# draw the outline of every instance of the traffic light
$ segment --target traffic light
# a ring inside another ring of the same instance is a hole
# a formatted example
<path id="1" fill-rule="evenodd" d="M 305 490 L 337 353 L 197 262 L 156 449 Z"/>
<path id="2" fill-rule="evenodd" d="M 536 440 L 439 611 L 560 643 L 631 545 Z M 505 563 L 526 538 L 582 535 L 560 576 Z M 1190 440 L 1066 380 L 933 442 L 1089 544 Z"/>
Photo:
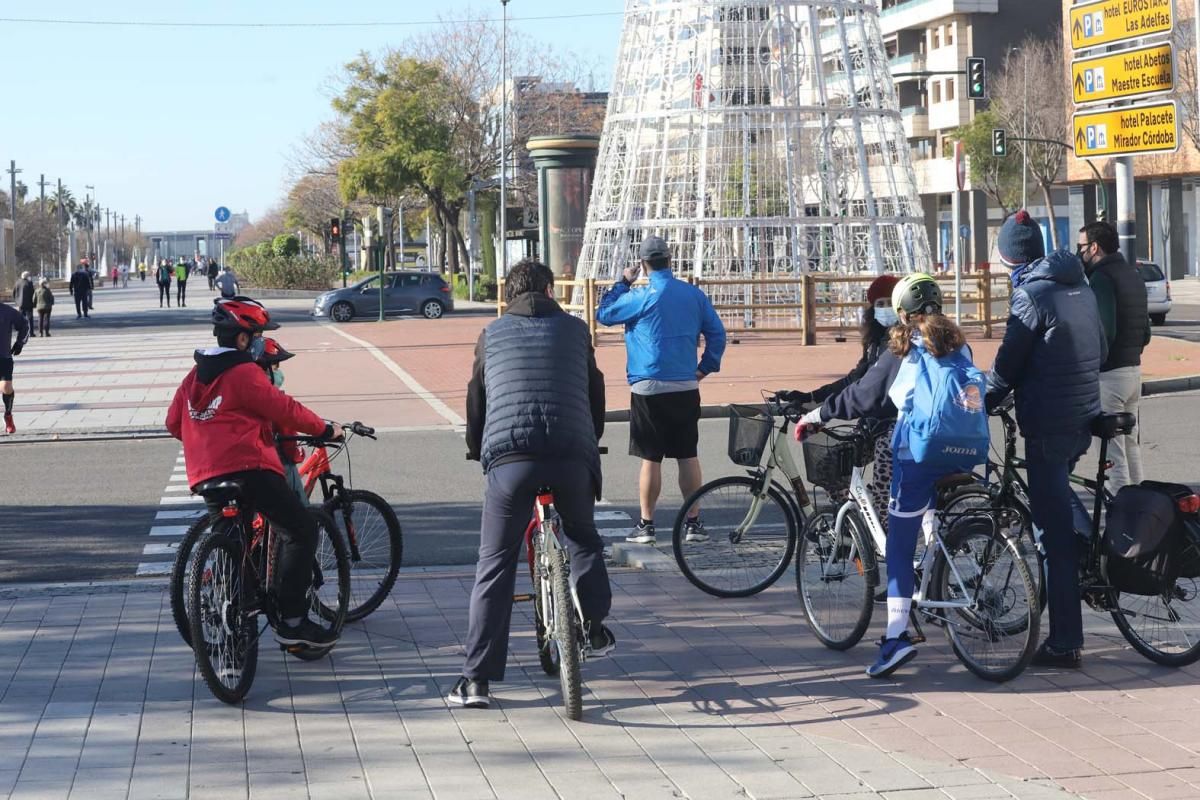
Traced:
<path id="1" fill-rule="evenodd" d="M 1007 156 L 1007 135 L 1005 129 L 993 129 L 992 134 L 992 156 L 1003 158 Z"/>
<path id="2" fill-rule="evenodd" d="M 967 91 L 968 99 L 977 100 L 987 99 L 987 88 L 986 59 L 979 57 L 969 57 L 966 61 L 966 68 L 968 84 Z"/>
<path id="3" fill-rule="evenodd" d="M 330 223 L 330 241 L 335 244 L 341 242 L 341 219 L 337 217 L 332 217 Z"/>

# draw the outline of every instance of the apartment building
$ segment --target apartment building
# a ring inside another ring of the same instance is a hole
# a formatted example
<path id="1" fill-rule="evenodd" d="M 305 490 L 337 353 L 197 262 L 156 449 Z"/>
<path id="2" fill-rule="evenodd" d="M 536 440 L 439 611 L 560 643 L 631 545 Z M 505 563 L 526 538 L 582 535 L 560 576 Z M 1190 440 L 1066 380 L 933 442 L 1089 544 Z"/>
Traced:
<path id="1" fill-rule="evenodd" d="M 967 56 L 985 57 L 991 72 L 999 69 L 1012 49 L 1029 34 L 1053 36 L 1061 22 L 1061 4 L 1050 0 L 879 0 L 880 24 L 911 150 L 934 260 L 946 261 L 953 248 L 950 214 L 953 193 L 956 189 L 952 131 L 971 120 L 978 102 L 967 98 L 965 75 L 923 75 L 964 70 Z M 995 260 L 992 251 L 1001 212 L 989 208 L 987 196 L 969 186 L 963 197 L 964 221 L 973 233 L 965 247 L 968 264 Z M 1029 191 L 1030 211 L 1048 231 L 1048 215 L 1038 192 Z M 1064 189 L 1055 200 L 1060 236 L 1067 232 L 1067 195 Z"/>

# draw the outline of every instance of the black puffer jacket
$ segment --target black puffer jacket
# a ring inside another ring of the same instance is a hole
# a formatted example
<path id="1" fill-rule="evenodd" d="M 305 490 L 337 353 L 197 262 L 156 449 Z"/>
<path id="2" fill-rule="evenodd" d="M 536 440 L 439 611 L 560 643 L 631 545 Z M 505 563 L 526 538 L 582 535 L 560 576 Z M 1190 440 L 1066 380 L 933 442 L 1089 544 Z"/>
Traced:
<path id="1" fill-rule="evenodd" d="M 1082 262 L 1072 253 L 1060 250 L 1030 265 L 1019 277 L 1013 292 L 1007 328 L 991 374 L 987 400 L 989 410 L 1015 390 L 1017 420 L 1022 434 L 1029 439 L 1055 434 L 1073 434 L 1085 429 L 1100 412 L 1099 371 L 1108 351 L 1095 297 L 1086 281 Z"/>
<path id="2" fill-rule="evenodd" d="M 587 327 L 582 321 L 565 313 L 557 303 L 545 295 L 531 292 L 513 299 L 504 316 L 488 325 L 478 339 L 467 399 L 467 441 L 469 457 L 481 461 L 484 470 L 512 461 L 555 458 L 585 461 L 594 476 L 596 495 L 600 497 L 601 475 L 598 441 L 604 430 L 604 376 L 597 367 Z"/>

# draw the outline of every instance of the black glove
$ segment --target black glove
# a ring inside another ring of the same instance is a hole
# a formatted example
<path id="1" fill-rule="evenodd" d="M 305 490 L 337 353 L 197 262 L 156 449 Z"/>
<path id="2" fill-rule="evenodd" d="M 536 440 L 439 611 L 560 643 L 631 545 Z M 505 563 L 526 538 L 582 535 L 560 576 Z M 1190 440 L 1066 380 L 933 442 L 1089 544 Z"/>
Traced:
<path id="1" fill-rule="evenodd" d="M 18 356 L 22 352 L 24 344 L 23 342 L 19 342 L 11 347 L 11 354 L 14 356 Z"/>
<path id="2" fill-rule="evenodd" d="M 812 402 L 812 393 L 795 390 L 785 390 L 777 394 L 778 399 L 786 403 L 798 405 Z"/>

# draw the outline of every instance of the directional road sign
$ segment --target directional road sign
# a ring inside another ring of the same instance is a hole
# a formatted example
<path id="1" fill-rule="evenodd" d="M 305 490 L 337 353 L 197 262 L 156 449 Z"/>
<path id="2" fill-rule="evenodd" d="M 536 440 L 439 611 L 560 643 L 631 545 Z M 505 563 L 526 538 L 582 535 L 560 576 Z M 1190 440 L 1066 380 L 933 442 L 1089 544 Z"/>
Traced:
<path id="1" fill-rule="evenodd" d="M 1073 50 L 1081 50 L 1171 32 L 1175 25 L 1174 0 L 1099 0 L 1070 7 L 1069 25 Z"/>
<path id="2" fill-rule="evenodd" d="M 1121 52 L 1074 60 L 1072 64 L 1072 80 L 1074 101 L 1077 105 L 1139 98 L 1169 92 L 1174 89 L 1174 53 L 1171 43 L 1163 43 L 1127 50 Z"/>
<path id="3" fill-rule="evenodd" d="M 215 216 L 216 221 L 223 223 L 228 221 L 231 217 L 231 212 L 227 207 L 221 206 L 216 209 Z"/>
<path id="4" fill-rule="evenodd" d="M 1077 158 L 1088 158 L 1175 152 L 1180 142 L 1177 108 L 1174 100 L 1135 106 L 1082 112 L 1075 114 L 1073 119 L 1075 154 Z"/>

